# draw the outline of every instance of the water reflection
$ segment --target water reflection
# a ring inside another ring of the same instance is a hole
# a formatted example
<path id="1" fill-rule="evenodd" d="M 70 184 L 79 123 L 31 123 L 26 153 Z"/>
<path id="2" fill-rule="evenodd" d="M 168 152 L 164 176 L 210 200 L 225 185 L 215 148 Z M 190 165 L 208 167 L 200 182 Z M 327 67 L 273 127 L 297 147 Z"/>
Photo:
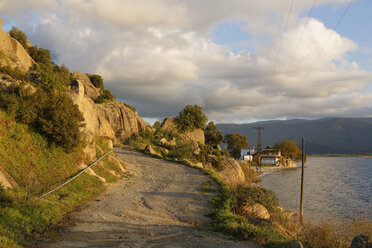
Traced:
<path id="1" fill-rule="evenodd" d="M 305 168 L 304 201 L 304 218 L 317 222 L 321 219 L 338 221 L 350 218 L 357 218 L 359 217 L 372 219 L 372 158 L 368 157 L 350 157 L 346 158 L 332 157 L 308 157 Z M 283 170 L 262 176 L 264 187 L 271 189 L 276 193 L 283 207 L 293 211 L 299 212 L 300 184 L 301 168 L 297 168 L 292 170 Z"/>

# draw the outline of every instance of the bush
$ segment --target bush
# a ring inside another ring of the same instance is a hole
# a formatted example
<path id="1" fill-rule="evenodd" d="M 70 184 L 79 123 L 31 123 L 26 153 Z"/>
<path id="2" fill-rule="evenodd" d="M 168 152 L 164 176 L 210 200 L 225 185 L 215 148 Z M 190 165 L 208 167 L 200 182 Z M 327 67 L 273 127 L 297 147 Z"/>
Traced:
<path id="1" fill-rule="evenodd" d="M 222 132 L 215 126 L 213 121 L 212 121 L 210 122 L 209 122 L 204 131 L 205 135 L 205 143 L 215 147 L 223 142 L 223 139 Z"/>
<path id="2" fill-rule="evenodd" d="M 66 66 L 63 65 L 60 67 L 52 62 L 48 64 L 35 64 L 32 69 L 33 73 L 37 74 L 39 76 L 40 80 L 38 80 L 37 84 L 41 84 L 44 88 L 53 89 L 58 89 L 59 91 L 63 91 L 67 89 L 66 86 L 71 83 L 73 79 L 69 70 Z"/>
<path id="3" fill-rule="evenodd" d="M 279 206 L 279 201 L 274 192 L 265 188 L 259 187 L 247 187 L 239 186 L 233 190 L 232 191 L 232 196 L 235 202 L 237 203 L 243 201 L 252 201 L 260 204 L 264 206 L 267 210 L 271 211 L 275 209 L 275 208 Z"/>
<path id="4" fill-rule="evenodd" d="M 26 73 L 23 72 L 17 68 L 13 68 L 7 65 L 8 66 L 0 66 L 0 72 L 8 75 L 15 79 L 20 80 L 25 80 L 26 78 Z"/>
<path id="5" fill-rule="evenodd" d="M 28 48 L 28 52 L 31 57 L 33 58 L 36 63 L 44 64 L 45 65 L 49 65 L 53 63 L 51 60 L 51 54 L 49 50 L 43 48 L 39 48 L 36 46 L 32 46 Z"/>
<path id="6" fill-rule="evenodd" d="M 90 75 L 89 78 L 91 82 L 96 88 L 100 88 L 103 89 L 104 87 L 103 80 L 102 76 L 94 74 L 92 75 Z"/>
<path id="7" fill-rule="evenodd" d="M 84 119 L 78 108 L 65 93 L 54 90 L 50 90 L 40 87 L 39 87 L 34 95 L 28 96 L 23 96 L 16 92 L 12 94 L 0 94 L 0 106 L 7 111 L 9 115 L 15 118 L 18 122 L 26 124 L 35 128 L 40 133 L 47 138 L 49 142 L 62 147 L 69 151 L 75 147 L 80 143 L 80 128 Z"/>
<path id="8" fill-rule="evenodd" d="M 183 159 L 192 159 L 192 149 L 191 149 L 189 144 L 187 143 L 181 142 L 177 142 L 176 146 L 172 147 L 169 152 L 168 157 L 172 159 L 182 160 Z"/>
<path id="9" fill-rule="evenodd" d="M 35 127 L 52 143 L 60 146 L 64 148 L 69 151 L 79 145 L 81 141 L 80 127 L 84 126 L 83 125 L 84 118 L 76 105 L 72 101 L 68 96 L 63 93 L 53 93 L 51 91 L 41 110 L 35 123 Z"/>
<path id="10" fill-rule="evenodd" d="M 1 184 L 0 185 L 0 207 L 3 207 L 1 208 L 8 206 L 12 202 L 11 198 L 7 195 L 5 190 Z"/>
<path id="11" fill-rule="evenodd" d="M 104 89 L 101 94 L 95 101 L 95 103 L 99 103 L 98 104 L 111 101 L 115 100 L 115 96 L 112 94 L 110 90 L 106 90 Z"/>
<path id="12" fill-rule="evenodd" d="M 204 129 L 205 126 L 207 121 L 208 120 L 206 115 L 202 112 L 202 108 L 198 105 L 187 105 L 179 114 L 176 118 L 176 119 L 179 129 L 185 131 L 185 130 L 189 130 L 195 128 L 199 128 Z"/>
<path id="13" fill-rule="evenodd" d="M 10 32 L 9 33 L 10 36 L 15 39 L 26 49 L 28 48 L 28 39 L 26 35 L 23 31 L 19 30 L 18 28 L 13 26 Z"/>

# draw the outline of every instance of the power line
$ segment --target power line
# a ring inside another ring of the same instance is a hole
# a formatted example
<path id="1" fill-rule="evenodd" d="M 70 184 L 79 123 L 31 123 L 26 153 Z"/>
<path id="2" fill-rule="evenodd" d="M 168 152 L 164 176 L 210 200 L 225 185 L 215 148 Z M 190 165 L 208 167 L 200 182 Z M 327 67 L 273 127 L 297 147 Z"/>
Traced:
<path id="1" fill-rule="evenodd" d="M 334 34 L 334 32 L 332 32 L 328 37 L 324 45 L 320 50 L 319 54 L 318 55 L 309 68 L 309 69 L 306 73 L 305 78 L 309 74 L 314 66 L 318 60 L 322 55 L 324 51 L 324 50 L 328 44 L 329 41 Z M 342 15 L 332 30 L 337 31 L 338 28 L 342 21 L 346 15 L 348 11 L 352 5 L 354 1 L 355 0 L 351 0 L 348 5 L 344 11 Z"/>
<path id="2" fill-rule="evenodd" d="M 287 74 L 292 63 L 294 57 L 296 53 L 300 43 L 302 40 L 302 38 L 306 28 L 307 27 L 310 20 L 310 18 L 315 7 L 317 2 L 317 0 L 314 0 L 313 3 L 312 7 L 308 14 L 306 23 L 303 27 L 302 31 L 296 45 L 289 62 L 286 70 L 285 74 Z"/>
<path id="3" fill-rule="evenodd" d="M 280 52 L 281 52 L 283 40 L 284 35 L 281 38 L 279 49 L 278 49 L 275 61 L 271 75 L 270 80 L 271 81 L 275 72 L 277 64 L 279 57 Z M 289 19 L 290 15 L 292 11 L 294 0 L 292 0 L 291 3 L 290 8 L 288 12 L 284 28 L 283 33 L 284 34 L 285 34 L 287 30 Z"/>

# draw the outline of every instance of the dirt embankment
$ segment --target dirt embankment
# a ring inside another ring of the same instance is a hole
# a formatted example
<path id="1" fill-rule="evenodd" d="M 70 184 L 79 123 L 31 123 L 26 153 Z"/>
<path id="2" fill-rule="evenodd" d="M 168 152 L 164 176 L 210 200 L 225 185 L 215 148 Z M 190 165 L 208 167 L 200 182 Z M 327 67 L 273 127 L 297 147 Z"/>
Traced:
<path id="1" fill-rule="evenodd" d="M 130 165 L 130 170 L 137 175 L 129 179 L 124 179 L 114 185 L 103 195 L 98 199 L 87 204 L 74 218 L 74 225 L 63 231 L 55 240 L 49 241 L 40 246 L 45 247 L 170 247 L 174 248 L 180 247 L 258 247 L 249 242 L 236 242 L 223 235 L 203 231 L 211 222 L 205 215 L 209 213 L 210 207 L 208 201 L 215 193 L 207 193 L 202 189 L 204 183 L 211 179 L 206 175 L 202 174 L 199 170 L 175 163 L 171 163 L 135 152 L 123 150 L 115 150 L 120 158 Z"/>

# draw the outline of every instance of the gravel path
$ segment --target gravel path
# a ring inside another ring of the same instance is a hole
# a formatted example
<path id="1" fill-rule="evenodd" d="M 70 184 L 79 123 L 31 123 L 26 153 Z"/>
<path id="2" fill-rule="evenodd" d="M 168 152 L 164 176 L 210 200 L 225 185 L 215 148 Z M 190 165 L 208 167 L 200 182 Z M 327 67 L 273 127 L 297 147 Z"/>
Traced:
<path id="1" fill-rule="evenodd" d="M 208 200 L 215 193 L 207 193 L 200 188 L 204 182 L 210 181 L 209 177 L 203 174 L 199 170 L 175 163 L 168 162 L 136 152 L 124 150 L 115 150 L 122 160 L 129 164 L 129 170 L 137 175 L 128 179 L 123 179 L 109 188 L 105 194 L 84 206 L 82 211 L 76 214 L 73 219 L 74 224 L 66 230 L 60 233 L 56 240 L 44 243 L 42 247 L 58 248 L 79 247 L 182 247 L 208 247 L 212 248 L 221 247 L 258 247 L 249 242 L 237 242 L 230 240 L 224 235 L 202 231 L 207 229 L 210 221 L 205 215 L 209 212 Z"/>

